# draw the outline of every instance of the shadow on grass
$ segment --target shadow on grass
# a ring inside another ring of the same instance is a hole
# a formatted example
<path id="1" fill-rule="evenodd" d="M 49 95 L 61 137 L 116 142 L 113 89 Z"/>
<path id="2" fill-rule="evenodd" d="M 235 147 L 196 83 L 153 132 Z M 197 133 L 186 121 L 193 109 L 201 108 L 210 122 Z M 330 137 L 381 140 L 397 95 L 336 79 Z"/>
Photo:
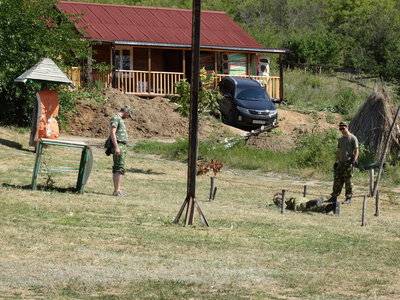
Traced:
<path id="1" fill-rule="evenodd" d="M 24 149 L 21 144 L 13 141 L 2 139 L 0 137 L 0 144 L 1 144 L 10 148 L 13 148 L 18 150 L 23 151 L 34 153 L 35 151 L 27 149 Z"/>
<path id="2" fill-rule="evenodd" d="M 42 185 L 38 185 L 36 190 L 39 191 L 51 192 L 66 193 L 81 194 L 79 193 L 81 192 L 74 187 L 61 188 L 63 187 L 49 187 Z M 22 186 L 20 185 L 16 185 L 4 183 L 1 185 L 5 188 L 9 188 L 27 190 L 31 190 L 31 184 Z M 84 194 L 92 194 L 99 195 L 110 196 L 110 194 L 97 192 L 88 191 L 87 193 L 85 190 Z"/>
<path id="3" fill-rule="evenodd" d="M 127 169 L 127 172 L 137 173 L 139 174 L 156 175 L 164 175 L 167 173 L 160 172 L 156 172 L 150 169 L 146 170 L 145 170 L 134 168 L 130 169 Z"/>
<path id="4" fill-rule="evenodd" d="M 76 188 L 72 187 L 65 187 L 67 188 L 59 187 L 50 187 L 42 185 L 37 185 L 37 186 L 36 190 L 41 191 L 51 192 L 68 193 L 79 193 L 79 192 Z M 4 183 L 1 185 L 6 188 L 12 188 L 17 189 L 30 190 L 31 188 L 31 184 L 22 186 Z"/>

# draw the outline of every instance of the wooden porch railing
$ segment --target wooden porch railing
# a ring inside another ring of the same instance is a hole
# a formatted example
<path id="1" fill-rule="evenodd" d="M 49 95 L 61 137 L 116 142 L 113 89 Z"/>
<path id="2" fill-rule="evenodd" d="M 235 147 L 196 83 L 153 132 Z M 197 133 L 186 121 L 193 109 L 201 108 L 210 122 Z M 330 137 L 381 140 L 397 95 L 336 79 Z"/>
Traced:
<path id="1" fill-rule="evenodd" d="M 93 71 L 91 74 L 92 78 L 90 79 L 93 81 L 99 81 L 103 83 L 104 87 L 109 88 L 113 87 L 112 80 L 112 72 L 111 70 L 106 72 L 101 72 Z"/>
<path id="2" fill-rule="evenodd" d="M 81 85 L 81 77 L 80 68 L 78 67 L 71 67 L 71 68 L 67 70 L 67 75 L 71 80 L 73 83 L 75 87 L 75 88 L 79 88 Z"/>
<path id="3" fill-rule="evenodd" d="M 115 87 L 121 90 L 125 93 L 130 94 L 142 95 L 159 96 L 163 96 L 172 94 L 176 94 L 175 82 L 176 83 L 183 79 L 183 73 L 173 72 L 159 72 L 155 71 L 151 72 L 145 71 L 120 70 L 116 72 L 116 85 Z"/>
<path id="4" fill-rule="evenodd" d="M 245 75 L 234 75 L 234 77 L 251 78 L 259 81 L 266 89 L 270 97 L 280 99 L 280 77 L 274 76 L 270 76 L 268 80 L 268 82 L 266 76 Z M 217 74 L 216 79 L 218 84 L 222 79 L 222 78 L 227 76 L 231 76 L 233 75 L 223 74 Z"/>
<path id="5" fill-rule="evenodd" d="M 115 87 L 127 94 L 133 94 L 141 96 L 164 96 L 174 94 L 176 94 L 175 84 L 184 78 L 184 74 L 179 72 L 164 72 L 154 71 L 150 72 L 146 71 L 120 70 L 116 70 Z M 265 76 L 241 75 L 235 75 L 235 77 L 253 78 L 259 81 L 263 84 L 271 97 L 280 99 L 280 77 L 270 76 L 268 82 L 267 81 Z M 92 72 L 92 79 L 95 81 L 102 81 L 105 87 L 113 87 L 112 71 L 105 73 Z M 216 79 L 216 85 L 221 81 L 223 77 L 232 76 L 227 74 L 217 74 Z"/>

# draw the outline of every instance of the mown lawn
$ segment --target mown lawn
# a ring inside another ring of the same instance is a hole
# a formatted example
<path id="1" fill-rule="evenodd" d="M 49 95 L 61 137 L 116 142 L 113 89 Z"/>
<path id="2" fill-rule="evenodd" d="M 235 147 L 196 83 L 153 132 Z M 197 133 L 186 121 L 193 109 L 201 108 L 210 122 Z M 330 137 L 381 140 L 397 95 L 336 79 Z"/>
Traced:
<path id="1" fill-rule="evenodd" d="M 48 170 L 42 170 L 38 183 L 42 187 L 51 178 L 53 191 L 33 191 L 29 189 L 35 155 L 27 147 L 27 135 L 0 127 L 1 138 L 0 149 L 0 298 L 7 299 L 370 299 L 396 299 L 400 297 L 400 229 L 398 192 L 388 190 L 382 191 L 381 217 L 374 217 L 374 202 L 368 198 L 367 227 L 361 227 L 361 213 L 362 197 L 368 190 L 366 183 L 356 187 L 357 196 L 351 205 L 343 206 L 341 215 L 291 212 L 282 215 L 278 209 L 270 204 L 275 193 L 287 188 L 289 196 L 300 196 L 306 183 L 311 197 L 330 194 L 331 182 L 312 180 L 265 172 L 223 168 L 216 180 L 218 190 L 215 201 L 208 202 L 210 178 L 206 175 L 199 176 L 197 182 L 197 199 L 211 226 L 204 228 L 196 215 L 195 226 L 187 227 L 172 223 L 186 195 L 186 166 L 183 162 L 170 161 L 154 156 L 131 152 L 128 160 L 129 170 L 122 183 L 128 197 L 112 197 L 111 158 L 105 156 L 102 149 L 94 147 L 95 163 L 84 196 L 67 190 L 75 185 L 80 152 L 59 147 L 45 148 L 44 157 Z"/>

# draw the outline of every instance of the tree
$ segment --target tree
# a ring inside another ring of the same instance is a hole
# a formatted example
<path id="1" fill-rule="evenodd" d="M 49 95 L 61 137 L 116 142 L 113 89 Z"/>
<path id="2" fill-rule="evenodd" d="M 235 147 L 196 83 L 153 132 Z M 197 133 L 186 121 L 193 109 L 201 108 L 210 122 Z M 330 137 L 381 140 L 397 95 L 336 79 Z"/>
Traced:
<path id="1" fill-rule="evenodd" d="M 33 84 L 26 85 L 14 83 L 14 79 L 45 57 L 51 57 L 63 70 L 68 65 L 77 65 L 81 59 L 88 57 L 91 51 L 87 41 L 81 39 L 68 17 L 63 14 L 55 8 L 56 0 L 1 0 L 0 5 L 0 123 L 6 124 L 29 125 L 32 107 L 35 100 L 35 94 L 40 87 Z"/>

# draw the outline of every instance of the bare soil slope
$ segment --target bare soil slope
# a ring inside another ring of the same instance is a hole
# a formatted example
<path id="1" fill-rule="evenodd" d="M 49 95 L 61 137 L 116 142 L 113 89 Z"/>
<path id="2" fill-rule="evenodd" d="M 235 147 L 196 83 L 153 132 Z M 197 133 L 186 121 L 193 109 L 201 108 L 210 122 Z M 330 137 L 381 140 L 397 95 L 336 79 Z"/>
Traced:
<path id="1" fill-rule="evenodd" d="M 176 111 L 177 105 L 164 98 L 145 99 L 130 95 L 124 94 L 114 89 L 106 89 L 105 94 L 107 99 L 103 102 L 99 102 L 89 99 L 80 99 L 76 112 L 70 112 L 70 118 L 68 134 L 85 137 L 104 138 L 108 137 L 108 121 L 123 105 L 130 105 L 134 112 L 133 120 L 129 119 L 125 122 L 130 136 L 133 140 L 152 139 L 174 139 L 188 136 L 188 118 L 182 116 Z M 325 130 L 337 126 L 328 122 L 325 113 L 318 113 L 314 118 L 310 115 L 288 110 L 279 109 L 279 135 L 264 133 L 256 137 L 251 137 L 247 143 L 261 149 L 267 149 L 277 151 L 285 151 L 292 148 L 299 133 Z M 234 135 L 242 135 L 247 132 L 226 125 L 219 122 L 200 121 L 200 139 L 208 138 L 212 134 L 216 136 L 225 136 L 228 129 Z"/>

